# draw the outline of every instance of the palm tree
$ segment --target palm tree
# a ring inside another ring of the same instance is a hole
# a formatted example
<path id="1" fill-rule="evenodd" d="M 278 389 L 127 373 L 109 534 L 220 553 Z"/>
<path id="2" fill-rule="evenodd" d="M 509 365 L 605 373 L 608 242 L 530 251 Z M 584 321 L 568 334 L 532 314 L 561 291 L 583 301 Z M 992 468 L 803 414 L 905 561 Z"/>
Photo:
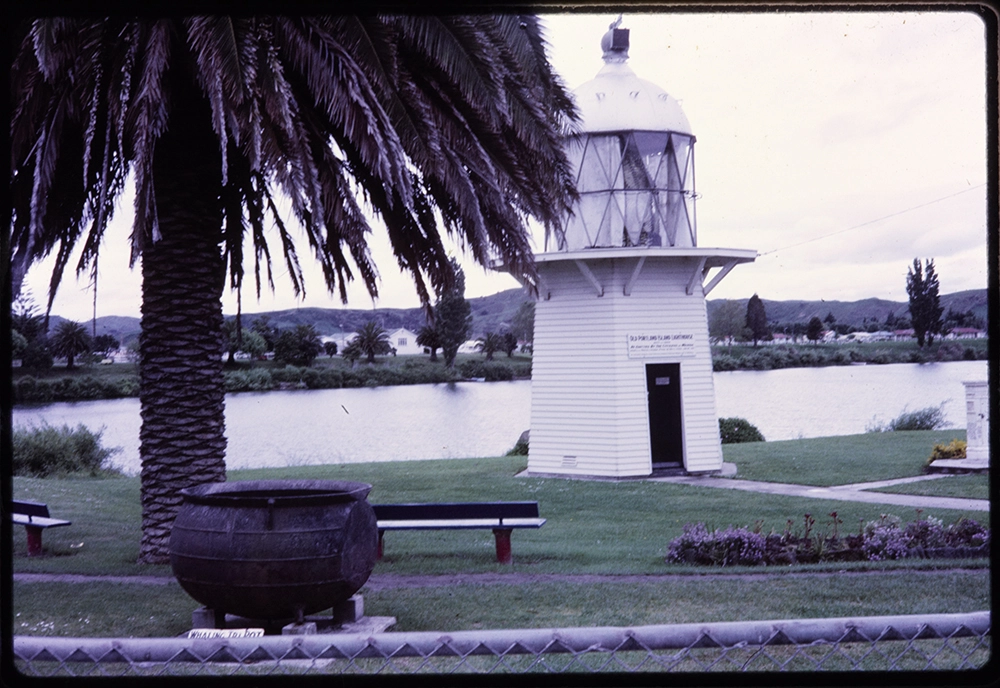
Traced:
<path id="1" fill-rule="evenodd" d="M 49 341 L 51 350 L 54 355 L 67 358 L 66 368 L 70 370 L 74 368 L 74 360 L 76 355 L 90 351 L 92 347 L 92 340 L 85 327 L 78 323 L 69 320 L 59 323 Z"/>
<path id="2" fill-rule="evenodd" d="M 366 356 L 369 364 L 374 363 L 376 355 L 386 355 L 392 351 L 388 333 L 375 320 L 369 320 L 356 331 L 356 336 L 352 341 L 361 353 Z"/>
<path id="3" fill-rule="evenodd" d="M 417 332 L 416 343 L 420 346 L 430 348 L 430 362 L 437 362 L 437 349 L 441 347 L 441 338 L 436 328 L 430 325 L 425 325 Z"/>
<path id="4" fill-rule="evenodd" d="M 438 222 L 484 266 L 495 260 L 531 284 L 536 276 L 525 220 L 528 215 L 555 228 L 575 191 L 560 139 L 575 119 L 572 102 L 548 63 L 540 23 L 533 15 L 417 16 L 354 17 L 207 16 L 183 18 L 45 18 L 14 25 L 11 73 L 11 281 L 16 296 L 29 265 L 55 251 L 49 307 L 74 249 L 83 245 L 77 271 L 96 270 L 98 250 L 118 197 L 131 179 L 136 190 L 130 261 L 142 266 L 140 377 L 143 533 L 139 561 L 165 563 L 170 529 L 184 487 L 225 479 L 224 390 L 221 349 L 222 293 L 227 284 L 240 295 L 244 277 L 244 236 L 250 232 L 256 290 L 260 294 L 262 265 L 272 290 L 271 246 L 265 228 L 272 224 L 296 295 L 305 292 L 294 236 L 277 206 L 284 198 L 322 269 L 327 289 L 346 302 L 346 283 L 358 276 L 377 298 L 377 274 L 368 250 L 369 221 L 356 197 L 357 189 L 384 225 L 399 266 L 411 273 L 423 304 L 430 304 L 424 275 L 438 294 L 455 280 Z"/>
<path id="5" fill-rule="evenodd" d="M 491 332 L 487 332 L 483 337 L 477 339 L 476 350 L 485 353 L 486 361 L 492 361 L 493 357 L 496 352 L 505 350 L 505 344 L 503 335 Z"/>

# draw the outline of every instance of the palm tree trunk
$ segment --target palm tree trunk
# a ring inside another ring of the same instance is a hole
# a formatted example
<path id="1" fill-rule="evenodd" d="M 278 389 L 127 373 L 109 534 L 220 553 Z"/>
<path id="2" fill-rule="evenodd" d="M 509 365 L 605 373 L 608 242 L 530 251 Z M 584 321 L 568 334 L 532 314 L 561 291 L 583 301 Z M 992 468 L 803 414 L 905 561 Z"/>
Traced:
<path id="1" fill-rule="evenodd" d="M 142 260 L 142 312 L 140 344 L 140 398 L 142 423 L 140 433 L 142 533 L 139 563 L 168 563 L 171 525 L 182 502 L 181 489 L 209 482 L 225 481 L 224 388 L 222 353 L 222 295 L 226 273 L 221 248 L 220 164 L 211 154 L 219 145 L 209 126 L 210 119 L 202 105 L 177 96 L 172 109 L 169 132 L 158 142 L 153 169 L 161 240 L 146 246 Z"/>

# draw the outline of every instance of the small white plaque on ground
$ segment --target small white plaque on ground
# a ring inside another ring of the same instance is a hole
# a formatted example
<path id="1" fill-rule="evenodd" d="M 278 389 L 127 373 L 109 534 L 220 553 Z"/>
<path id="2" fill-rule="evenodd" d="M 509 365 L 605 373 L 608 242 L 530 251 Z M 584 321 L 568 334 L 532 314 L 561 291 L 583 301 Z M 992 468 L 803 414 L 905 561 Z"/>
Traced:
<path id="1" fill-rule="evenodd" d="M 233 638 L 264 637 L 264 629 L 260 628 L 239 628 L 237 629 L 193 629 L 188 632 L 188 638 L 206 639 L 209 638 Z"/>
<path id="2" fill-rule="evenodd" d="M 656 333 L 654 334 L 627 334 L 628 358 L 671 357 L 692 357 L 696 355 L 693 333 Z"/>

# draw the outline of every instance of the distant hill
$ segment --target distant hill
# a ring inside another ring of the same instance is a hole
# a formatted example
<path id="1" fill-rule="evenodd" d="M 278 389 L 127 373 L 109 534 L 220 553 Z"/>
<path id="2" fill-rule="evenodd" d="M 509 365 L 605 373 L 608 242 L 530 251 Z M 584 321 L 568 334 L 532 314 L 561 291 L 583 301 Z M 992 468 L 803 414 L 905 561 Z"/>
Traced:
<path id="1" fill-rule="evenodd" d="M 365 309 L 313 308 L 312 307 L 243 315 L 245 324 L 262 315 L 267 316 L 274 327 L 286 329 L 302 324 L 312 324 L 322 336 L 354 331 L 369 319 L 376 319 L 387 331 L 402 327 L 416 331 L 425 324 L 424 312 L 419 308 L 403 309 Z M 831 312 L 839 323 L 860 324 L 866 319 L 884 321 L 889 313 L 908 317 L 908 303 L 870 298 L 854 302 L 832 301 L 781 301 L 763 300 L 769 321 L 782 323 L 807 322 L 814 316 L 824 318 Z M 469 299 L 473 318 L 473 338 L 490 331 L 500 331 L 510 323 L 520 304 L 528 299 L 522 289 L 511 289 L 489 296 Z M 970 310 L 985 321 L 987 317 L 987 290 L 981 289 L 942 295 L 940 301 L 946 312 L 950 309 L 963 313 Z M 139 335 L 139 318 L 122 316 L 103 316 L 96 319 L 96 334 L 111 334 L 126 344 Z M 708 300 L 707 307 L 710 315 L 724 300 Z M 50 320 L 50 330 L 64 319 L 53 315 Z M 745 307 L 747 298 L 739 301 Z"/>
<path id="2" fill-rule="evenodd" d="M 853 302 L 833 301 L 772 301 L 762 298 L 769 321 L 783 323 L 808 322 L 813 316 L 824 320 L 831 312 L 838 323 L 859 324 L 867 320 L 885 321 L 887 316 L 892 313 L 897 317 L 909 317 L 908 303 L 891 301 L 875 298 L 871 298 Z M 988 322 L 988 306 L 987 289 L 963 291 L 940 296 L 940 303 L 946 314 L 949 310 L 964 313 L 970 310 L 978 317 Z M 724 300 L 708 300 L 707 305 L 710 315 Z M 748 299 L 736 300 L 745 307 Z"/>

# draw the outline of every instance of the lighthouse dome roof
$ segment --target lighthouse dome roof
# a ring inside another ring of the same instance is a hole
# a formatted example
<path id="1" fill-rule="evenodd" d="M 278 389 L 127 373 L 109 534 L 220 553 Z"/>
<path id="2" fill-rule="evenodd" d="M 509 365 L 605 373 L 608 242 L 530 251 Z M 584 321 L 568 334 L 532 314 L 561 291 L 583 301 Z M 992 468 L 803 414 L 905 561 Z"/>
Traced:
<path id="1" fill-rule="evenodd" d="M 614 28 L 602 41 L 605 63 L 595 78 L 572 90 L 581 118 L 581 130 L 586 133 L 635 130 L 654 131 L 669 131 L 677 133 L 694 134 L 678 101 L 657 85 L 638 77 L 627 63 L 627 30 L 617 30 L 625 35 L 622 47 L 611 48 L 608 36 L 614 34 Z"/>

